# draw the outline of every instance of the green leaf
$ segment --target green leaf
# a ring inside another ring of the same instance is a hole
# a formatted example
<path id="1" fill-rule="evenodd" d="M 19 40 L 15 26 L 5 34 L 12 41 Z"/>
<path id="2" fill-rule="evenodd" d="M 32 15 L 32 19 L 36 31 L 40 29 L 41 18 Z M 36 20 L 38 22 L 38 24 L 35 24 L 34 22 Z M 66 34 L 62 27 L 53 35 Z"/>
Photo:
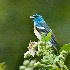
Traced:
<path id="1" fill-rule="evenodd" d="M 44 42 L 48 42 L 50 40 L 52 31 L 50 31 L 47 35 L 46 37 L 45 34 L 42 34 L 42 41 Z"/>
<path id="2" fill-rule="evenodd" d="M 42 41 L 45 42 L 45 34 L 42 34 Z"/>
<path id="3" fill-rule="evenodd" d="M 45 35 L 45 41 L 48 42 L 50 40 L 52 31 L 50 31 L 47 35 L 46 37 Z"/>
<path id="4" fill-rule="evenodd" d="M 50 69 L 53 70 L 60 70 L 60 68 L 56 68 L 54 69 Z"/>
<path id="5" fill-rule="evenodd" d="M 68 52 L 70 52 L 70 43 L 68 44 L 66 44 L 62 47 L 61 48 L 59 51 L 60 53 L 63 49 L 64 50 Z"/>
<path id="6" fill-rule="evenodd" d="M 6 66 L 4 61 L 3 63 L 0 63 L 0 70 L 5 70 Z"/>

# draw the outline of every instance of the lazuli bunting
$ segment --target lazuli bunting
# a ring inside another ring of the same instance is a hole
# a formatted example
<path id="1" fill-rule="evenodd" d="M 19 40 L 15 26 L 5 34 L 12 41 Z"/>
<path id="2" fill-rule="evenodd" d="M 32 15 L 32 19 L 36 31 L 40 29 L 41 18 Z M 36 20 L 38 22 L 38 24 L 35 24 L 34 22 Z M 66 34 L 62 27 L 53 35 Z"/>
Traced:
<path id="1" fill-rule="evenodd" d="M 34 22 L 34 32 L 38 39 L 41 40 L 42 36 L 42 32 L 43 33 L 47 36 L 47 35 L 51 30 L 44 20 L 42 16 L 37 14 L 35 14 L 32 16 L 29 17 L 32 18 Z M 50 40 L 50 42 L 55 49 L 57 50 L 56 46 L 57 42 L 56 43 L 55 35 L 52 33 Z"/>

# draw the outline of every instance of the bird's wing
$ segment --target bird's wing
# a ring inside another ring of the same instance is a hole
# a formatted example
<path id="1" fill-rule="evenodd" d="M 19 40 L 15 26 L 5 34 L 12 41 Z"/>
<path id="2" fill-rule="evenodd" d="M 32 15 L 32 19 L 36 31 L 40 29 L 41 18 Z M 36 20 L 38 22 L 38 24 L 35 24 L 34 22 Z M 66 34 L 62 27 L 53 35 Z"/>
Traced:
<path id="1" fill-rule="evenodd" d="M 45 29 L 47 28 L 41 27 L 36 26 L 36 30 L 41 34 L 44 33 L 46 36 L 48 34 L 49 30 Z"/>
<path id="2" fill-rule="evenodd" d="M 45 34 L 47 37 L 47 34 L 52 30 L 50 29 L 49 31 L 43 27 L 36 27 L 36 30 L 41 34 Z M 52 31 L 51 40 L 52 42 L 56 43 L 56 39 L 54 34 L 53 33 Z"/>
<path id="3" fill-rule="evenodd" d="M 44 27 L 44 31 L 47 32 L 46 34 L 51 31 L 51 30 L 48 25 L 47 25 L 45 21 L 43 22 L 41 22 L 41 26 Z M 55 34 L 54 36 L 53 31 L 51 37 L 54 41 L 56 41 Z"/>
<path id="4" fill-rule="evenodd" d="M 50 29 L 48 25 L 47 25 L 45 21 L 44 21 L 40 23 L 41 25 L 41 27 L 43 27 L 48 31 L 50 31 Z"/>
<path id="5" fill-rule="evenodd" d="M 40 34 L 44 33 L 47 37 L 47 35 L 51 30 L 52 29 L 47 30 L 47 28 L 41 27 L 36 27 L 36 29 Z M 57 44 L 55 36 L 53 33 L 53 31 L 51 37 L 50 41 L 55 49 L 57 50 L 56 45 Z"/>

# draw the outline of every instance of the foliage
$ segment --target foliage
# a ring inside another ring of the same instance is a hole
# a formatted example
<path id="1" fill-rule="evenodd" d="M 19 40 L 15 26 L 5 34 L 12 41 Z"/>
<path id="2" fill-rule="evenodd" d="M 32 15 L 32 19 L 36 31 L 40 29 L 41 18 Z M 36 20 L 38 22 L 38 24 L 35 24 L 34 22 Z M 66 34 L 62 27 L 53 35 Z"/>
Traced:
<path id="1" fill-rule="evenodd" d="M 5 62 L 1 62 L 3 63 L 0 63 L 0 70 L 5 70 L 6 67 Z"/>
<path id="2" fill-rule="evenodd" d="M 69 54 L 70 50 L 70 43 L 68 44 L 63 45 L 63 47 L 61 47 L 60 52 L 63 50 L 67 51 Z"/>
<path id="3" fill-rule="evenodd" d="M 70 51 L 70 44 L 64 45 L 60 50 L 59 52 L 58 50 L 59 54 L 55 54 L 51 43 L 50 44 L 49 40 L 51 37 L 51 32 L 49 32 L 47 36 L 42 35 L 44 36 L 42 36 L 42 41 L 34 42 L 36 41 L 32 42 L 30 41 L 28 48 L 28 50 L 24 55 L 25 61 L 24 59 L 23 65 L 18 68 L 21 70 L 34 70 L 36 67 L 37 69 L 36 70 L 68 70 L 68 69 L 64 63 L 66 58 L 66 57 Z M 28 57 L 28 61 L 27 59 Z"/>

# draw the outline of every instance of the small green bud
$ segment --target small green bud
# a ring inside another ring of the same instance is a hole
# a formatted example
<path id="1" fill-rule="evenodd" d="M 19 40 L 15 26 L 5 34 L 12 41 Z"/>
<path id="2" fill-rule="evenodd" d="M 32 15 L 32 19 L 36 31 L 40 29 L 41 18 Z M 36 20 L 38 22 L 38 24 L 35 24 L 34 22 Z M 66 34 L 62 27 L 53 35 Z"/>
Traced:
<path id="1" fill-rule="evenodd" d="M 43 50 L 43 46 L 38 46 L 38 51 L 42 51 Z"/>
<path id="2" fill-rule="evenodd" d="M 34 65 L 35 62 L 36 64 L 36 60 L 31 60 L 30 65 L 31 66 L 33 67 Z"/>
<path id="3" fill-rule="evenodd" d="M 44 43 L 42 41 L 38 41 L 38 45 L 40 45 Z"/>
<path id="4" fill-rule="evenodd" d="M 38 51 L 36 52 L 37 56 L 39 56 L 43 55 L 43 51 Z"/>
<path id="5" fill-rule="evenodd" d="M 46 48 L 48 48 L 52 47 L 51 41 L 50 43 L 49 40 L 46 44 Z"/>
<path id="6" fill-rule="evenodd" d="M 41 62 L 38 62 L 34 64 L 34 67 L 38 67 L 41 66 Z"/>

